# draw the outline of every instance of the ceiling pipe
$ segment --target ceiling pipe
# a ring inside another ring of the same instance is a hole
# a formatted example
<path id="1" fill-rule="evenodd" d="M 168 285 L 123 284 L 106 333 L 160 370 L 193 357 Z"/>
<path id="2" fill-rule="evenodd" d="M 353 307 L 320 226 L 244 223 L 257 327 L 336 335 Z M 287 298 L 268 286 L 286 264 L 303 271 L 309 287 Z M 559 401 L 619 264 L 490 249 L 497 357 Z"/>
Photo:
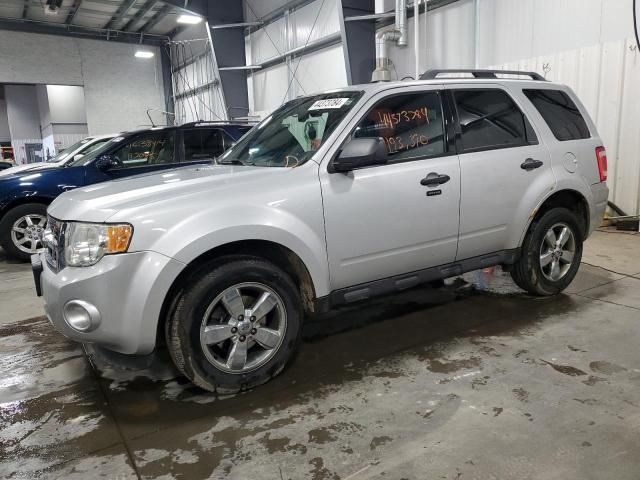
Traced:
<path id="1" fill-rule="evenodd" d="M 372 74 L 372 82 L 387 81 L 391 81 L 391 76 L 389 68 L 391 62 L 388 53 L 388 42 L 395 41 L 398 46 L 407 46 L 407 23 L 406 0 L 396 0 L 395 17 L 395 28 L 390 30 L 376 33 L 376 68 Z"/>
<path id="2" fill-rule="evenodd" d="M 421 73 L 420 68 L 420 31 L 419 8 L 419 0 L 414 0 L 414 45 L 415 67 L 415 79 L 418 79 Z M 425 9 L 425 17 L 426 15 L 426 7 Z"/>

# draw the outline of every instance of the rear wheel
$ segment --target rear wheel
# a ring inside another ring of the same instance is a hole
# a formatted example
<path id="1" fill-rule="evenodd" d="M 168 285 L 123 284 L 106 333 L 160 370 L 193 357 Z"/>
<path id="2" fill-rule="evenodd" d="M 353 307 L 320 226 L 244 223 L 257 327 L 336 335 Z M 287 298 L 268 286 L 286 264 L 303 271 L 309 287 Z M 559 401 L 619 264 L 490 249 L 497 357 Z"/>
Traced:
<path id="1" fill-rule="evenodd" d="M 177 367 L 195 384 L 207 390 L 222 393 L 232 393 L 260 385 L 280 373 L 291 358 L 299 341 L 302 313 L 299 293 L 290 277 L 275 265 L 258 258 L 245 257 L 216 265 L 209 271 L 201 270 L 191 278 L 176 300 L 175 307 L 170 315 L 166 331 L 168 348 Z"/>
<path id="2" fill-rule="evenodd" d="M 555 295 L 568 287 L 577 273 L 581 260 L 583 244 L 583 233 L 575 213 L 565 208 L 555 208 L 548 211 L 532 223 L 523 243 L 521 257 L 511 270 L 512 277 L 517 285 L 532 294 L 543 296 Z"/>
<path id="3" fill-rule="evenodd" d="M 47 206 L 39 203 L 32 203 L 18 206 L 12 209 L 5 215 L 0 223 L 0 244 L 8 255 L 14 258 L 24 261 L 29 261 L 32 254 L 38 253 L 44 246 L 42 241 L 42 237 L 46 224 L 46 216 Z"/>

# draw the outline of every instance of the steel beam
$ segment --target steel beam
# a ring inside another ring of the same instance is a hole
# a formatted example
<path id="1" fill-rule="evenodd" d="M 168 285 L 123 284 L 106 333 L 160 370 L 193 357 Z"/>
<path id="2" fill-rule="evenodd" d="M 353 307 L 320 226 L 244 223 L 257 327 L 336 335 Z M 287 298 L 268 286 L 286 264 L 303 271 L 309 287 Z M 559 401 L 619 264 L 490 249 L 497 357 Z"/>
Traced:
<path id="1" fill-rule="evenodd" d="M 74 2 L 69 11 L 65 20 L 65 24 L 69 25 L 72 24 L 75 17 L 82 3 L 82 0 L 74 0 Z"/>
<path id="2" fill-rule="evenodd" d="M 215 67 L 230 67 L 246 65 L 245 42 L 244 36 L 245 32 L 243 28 L 229 28 L 225 29 L 209 29 L 215 61 Z M 248 101 L 247 70 L 230 69 L 220 70 L 217 71 L 220 78 L 227 118 L 232 119 L 238 116 L 246 116 L 249 109 Z M 245 22 L 242 0 L 227 0 L 223 2 L 217 1 L 207 1 L 205 15 L 209 26 L 215 25 L 241 23 Z"/>
<path id="3" fill-rule="evenodd" d="M 127 21 L 122 27 L 122 30 L 128 31 L 137 23 L 148 13 L 155 7 L 158 2 L 157 0 L 147 0 L 145 4 L 139 8 L 132 18 Z"/>
<path id="4" fill-rule="evenodd" d="M 141 42 L 140 34 L 115 30 L 108 30 L 97 28 L 85 27 L 60 23 L 43 22 L 27 19 L 16 19 L 0 18 L 0 30 L 21 31 L 21 32 L 36 33 L 81 38 L 89 38 L 127 43 L 143 44 L 159 46 L 165 44 L 169 38 L 163 35 L 146 34 Z"/>
<path id="5" fill-rule="evenodd" d="M 379 17 L 375 13 L 375 0 L 340 0 L 339 7 L 339 15 L 347 80 L 349 85 L 369 83 L 371 78 L 371 74 L 375 67 L 375 45 L 376 21 Z M 368 18 L 361 21 L 347 21 L 348 19 L 364 15 Z"/>
<path id="6" fill-rule="evenodd" d="M 161 8 L 149 19 L 142 26 L 135 30 L 136 32 L 141 33 L 147 33 L 171 11 L 174 7 L 170 4 L 166 4 Z"/>
<path id="7" fill-rule="evenodd" d="M 124 17 L 133 6 L 137 0 L 125 0 L 118 8 L 110 19 L 104 26 L 105 29 L 109 29 L 113 28 L 116 24 L 118 22 Z"/>

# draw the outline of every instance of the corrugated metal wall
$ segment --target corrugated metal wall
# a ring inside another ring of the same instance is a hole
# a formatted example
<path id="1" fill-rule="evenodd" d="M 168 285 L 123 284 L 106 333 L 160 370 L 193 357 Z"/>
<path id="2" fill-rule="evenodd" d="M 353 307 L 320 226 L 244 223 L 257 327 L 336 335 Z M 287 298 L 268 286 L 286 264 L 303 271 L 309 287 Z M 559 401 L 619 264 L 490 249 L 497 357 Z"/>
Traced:
<path id="1" fill-rule="evenodd" d="M 253 72 L 248 79 L 250 114 L 264 116 L 288 100 L 301 95 L 347 85 L 345 65 L 342 45 L 334 45 L 315 52 L 291 59 L 287 62 Z M 340 29 L 338 9 L 340 3 L 336 0 L 317 0 L 246 36 L 245 41 L 247 62 L 254 65 L 268 61 L 293 49 L 298 48 L 338 33 Z M 250 8 L 259 15 L 268 13 L 258 9 L 260 3 L 253 0 Z M 275 8 L 282 6 L 269 2 Z"/>

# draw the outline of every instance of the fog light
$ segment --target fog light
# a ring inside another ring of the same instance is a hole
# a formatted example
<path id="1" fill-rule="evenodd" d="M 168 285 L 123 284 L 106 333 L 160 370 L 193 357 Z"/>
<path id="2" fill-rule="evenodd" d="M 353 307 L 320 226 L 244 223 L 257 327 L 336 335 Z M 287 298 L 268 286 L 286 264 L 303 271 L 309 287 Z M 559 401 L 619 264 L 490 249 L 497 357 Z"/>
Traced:
<path id="1" fill-rule="evenodd" d="M 63 311 L 63 315 L 66 322 L 72 329 L 83 333 L 93 331 L 100 323 L 101 317 L 99 311 L 94 305 L 82 300 L 71 300 L 65 304 Z"/>

